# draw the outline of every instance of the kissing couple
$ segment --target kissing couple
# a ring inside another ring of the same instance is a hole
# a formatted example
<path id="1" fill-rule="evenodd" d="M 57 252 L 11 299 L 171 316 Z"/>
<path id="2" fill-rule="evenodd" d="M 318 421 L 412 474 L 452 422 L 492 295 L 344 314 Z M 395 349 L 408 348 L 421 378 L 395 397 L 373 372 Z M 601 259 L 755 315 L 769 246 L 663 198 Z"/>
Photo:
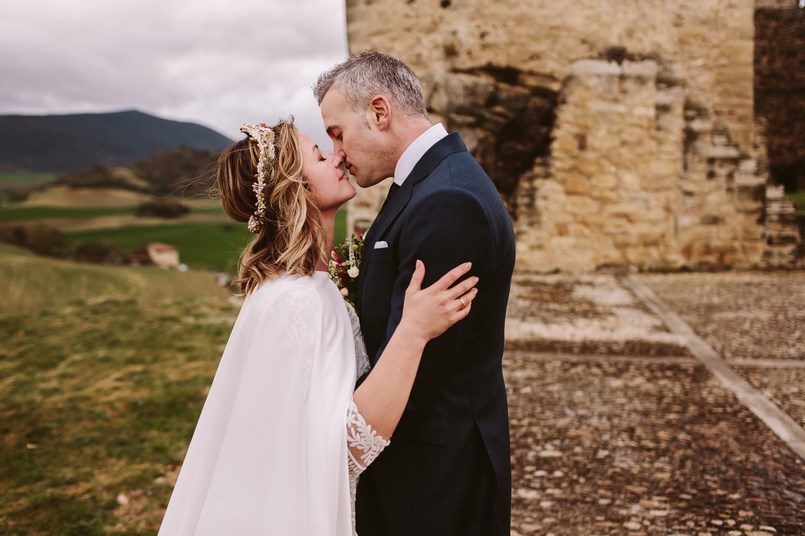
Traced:
<path id="1" fill-rule="evenodd" d="M 333 150 L 327 152 L 289 122 L 244 125 L 245 138 L 225 150 L 218 160 L 217 181 L 224 210 L 235 221 L 246 223 L 255 236 L 242 254 L 238 283 L 245 297 L 206 400 L 159 532 L 160 536 L 298 536 L 501 536 L 509 534 L 511 493 L 510 450 L 506 392 L 502 370 L 505 316 L 515 258 L 515 244 L 511 222 L 494 184 L 470 154 L 459 136 L 429 122 L 421 83 L 409 67 L 392 56 L 368 52 L 350 58 L 321 75 L 313 88 Z M 344 169 L 365 189 L 394 177 L 387 200 L 366 234 L 354 311 L 328 275 L 336 211 L 357 193 Z"/>

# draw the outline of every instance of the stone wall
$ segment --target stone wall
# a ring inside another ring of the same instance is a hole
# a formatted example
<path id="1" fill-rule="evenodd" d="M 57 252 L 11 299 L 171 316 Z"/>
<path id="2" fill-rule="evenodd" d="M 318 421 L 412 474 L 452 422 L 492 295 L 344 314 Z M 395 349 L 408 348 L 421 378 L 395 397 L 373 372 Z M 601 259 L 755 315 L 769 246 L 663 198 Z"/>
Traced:
<path id="1" fill-rule="evenodd" d="M 578 0 L 572 3 L 529 0 L 347 0 L 347 25 L 350 51 L 358 52 L 371 48 L 392 54 L 406 61 L 417 73 L 474 71 L 487 67 L 516 68 L 518 84 L 547 87 L 558 92 L 572 65 L 578 59 L 602 57 L 609 49 L 621 47 L 634 56 L 662 58 L 668 63 L 668 74 L 684 81 L 690 93 L 725 121 L 737 143 L 750 148 L 753 138 L 753 77 L 754 0 Z"/>
<path id="2" fill-rule="evenodd" d="M 794 204 L 784 196 L 784 186 L 768 185 L 766 195 L 766 220 L 765 225 L 767 246 L 764 252 L 764 264 L 769 267 L 776 268 L 805 267 L 805 255 L 803 255 L 801 234 L 802 222 L 798 217 Z"/>
<path id="3" fill-rule="evenodd" d="M 756 9 L 790 9 L 797 8 L 799 4 L 799 0 L 756 0 Z"/>
<path id="4" fill-rule="evenodd" d="M 395 55 L 411 65 L 423 81 L 432 118 L 461 133 L 469 148 L 494 180 L 515 221 L 520 269 L 546 271 L 557 269 L 573 271 L 628 265 L 649 269 L 689 267 L 749 267 L 761 264 L 764 250 L 763 219 L 765 191 L 764 146 L 756 137 L 753 116 L 753 70 L 754 0 L 679 0 L 673 3 L 657 0 L 581 0 L 572 4 L 517 0 L 482 1 L 478 0 L 348 0 L 347 5 L 349 44 L 353 53 L 372 48 Z M 371 221 L 385 193 L 362 190 L 350 213 L 362 224 Z"/>
<path id="5" fill-rule="evenodd" d="M 682 102 L 681 92 L 669 92 L 668 106 L 679 121 L 671 121 L 667 130 L 662 122 L 656 122 L 658 93 L 656 81 L 657 63 L 652 61 L 614 63 L 600 60 L 583 60 L 573 64 L 562 92 L 562 102 L 554 129 L 548 173 L 535 180 L 533 187 L 527 188 L 536 196 L 532 203 L 526 198 L 520 203 L 533 205 L 538 216 L 536 227 L 515 222 L 518 233 L 518 255 L 522 264 L 530 266 L 549 266 L 564 270 L 636 263 L 642 264 L 649 259 L 662 263 L 674 257 L 674 210 L 678 178 L 682 172 L 682 138 L 672 134 L 681 132 Z M 646 164 L 650 169 L 642 169 L 634 163 Z"/>
<path id="6" fill-rule="evenodd" d="M 584 60 L 574 63 L 562 92 L 547 171 L 534 175 L 534 181 L 522 180 L 520 207 L 533 207 L 534 221 L 514 219 L 518 235 L 518 254 L 523 266 L 575 270 L 627 265 L 650 269 L 673 268 L 684 266 L 718 268 L 754 265 L 760 261 L 764 249 L 762 218 L 765 179 L 757 173 L 755 161 L 742 153 L 721 125 L 706 112 L 687 101 L 684 88 L 658 79 L 658 63 L 650 61 L 616 63 L 602 60 Z"/>

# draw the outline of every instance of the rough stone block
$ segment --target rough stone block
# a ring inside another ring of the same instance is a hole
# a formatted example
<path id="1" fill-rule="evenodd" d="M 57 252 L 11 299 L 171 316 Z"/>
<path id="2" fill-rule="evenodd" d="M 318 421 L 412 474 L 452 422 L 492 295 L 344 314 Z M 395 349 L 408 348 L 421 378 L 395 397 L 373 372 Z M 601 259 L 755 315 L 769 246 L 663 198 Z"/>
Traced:
<path id="1" fill-rule="evenodd" d="M 585 195 L 589 193 L 590 189 L 590 180 L 580 175 L 573 174 L 564 177 L 564 185 L 565 193 L 569 195 Z"/>
<path id="2" fill-rule="evenodd" d="M 565 213 L 577 216 L 596 212 L 601 210 L 601 204 L 594 200 L 586 196 L 578 195 L 571 195 L 567 196 L 561 209 Z"/>
<path id="3" fill-rule="evenodd" d="M 594 185 L 590 190 L 589 195 L 592 199 L 605 203 L 617 201 L 619 198 L 618 192 L 612 189 L 599 188 Z"/>
<path id="4" fill-rule="evenodd" d="M 589 59 L 574 62 L 570 67 L 569 72 L 570 76 L 620 76 L 623 72 L 621 68 L 617 63 L 601 60 L 595 60 Z"/>

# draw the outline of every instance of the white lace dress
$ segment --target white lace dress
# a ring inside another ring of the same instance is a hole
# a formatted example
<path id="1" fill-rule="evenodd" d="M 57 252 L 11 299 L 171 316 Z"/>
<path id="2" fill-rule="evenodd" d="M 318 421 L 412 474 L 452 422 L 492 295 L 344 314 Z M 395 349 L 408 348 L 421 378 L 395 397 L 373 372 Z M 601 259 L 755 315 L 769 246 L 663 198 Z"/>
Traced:
<path id="1" fill-rule="evenodd" d="M 354 532 L 354 493 L 358 477 L 388 443 L 367 425 L 351 399 L 358 368 L 369 368 L 355 313 L 346 307 L 340 293 L 324 271 L 310 277 L 285 276 L 266 282 L 246 298 L 225 349 L 196 428 L 159 532 L 160 536 L 187 535 L 203 536 L 222 535 L 317 535 L 353 536 Z"/>

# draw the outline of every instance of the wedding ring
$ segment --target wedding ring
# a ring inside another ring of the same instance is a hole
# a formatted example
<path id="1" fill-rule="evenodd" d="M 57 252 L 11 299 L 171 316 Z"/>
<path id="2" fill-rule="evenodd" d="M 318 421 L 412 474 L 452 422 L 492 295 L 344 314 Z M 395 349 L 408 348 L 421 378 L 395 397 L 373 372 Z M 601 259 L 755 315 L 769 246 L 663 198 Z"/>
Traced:
<path id="1" fill-rule="evenodd" d="M 464 308 L 466 305 L 462 297 L 459 297 L 459 301 L 461 302 L 461 306 L 460 310 Z"/>

